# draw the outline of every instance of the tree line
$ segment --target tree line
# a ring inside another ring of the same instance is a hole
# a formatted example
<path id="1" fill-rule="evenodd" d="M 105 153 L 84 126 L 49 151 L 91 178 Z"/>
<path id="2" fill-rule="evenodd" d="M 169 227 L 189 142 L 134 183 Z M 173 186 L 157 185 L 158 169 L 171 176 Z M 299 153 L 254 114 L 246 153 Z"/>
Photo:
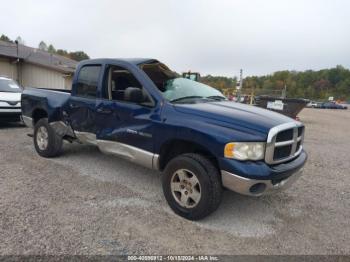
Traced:
<path id="1" fill-rule="evenodd" d="M 237 83 L 237 79 L 236 77 L 232 77 L 216 76 L 209 75 L 205 76 L 202 76 L 200 79 L 201 82 L 208 85 L 216 88 L 223 92 L 224 92 L 227 90 L 234 90 L 236 87 Z"/>
<path id="2" fill-rule="evenodd" d="M 270 75 L 258 76 L 251 76 L 244 78 L 242 93 L 251 94 L 253 91 L 255 95 L 261 95 L 265 94 L 270 95 L 281 95 L 284 88 L 287 90 L 287 97 L 296 98 L 305 98 L 317 100 L 326 100 L 332 96 L 336 99 L 345 100 L 350 100 L 350 70 L 339 65 L 333 68 L 318 70 L 319 71 L 309 70 L 300 72 L 298 71 L 279 71 Z M 222 91 L 234 90 L 237 83 L 237 78 L 211 76 L 209 75 L 201 78 L 201 81 Z"/>
<path id="3" fill-rule="evenodd" d="M 51 44 L 47 45 L 44 41 L 41 41 L 38 46 L 38 49 L 41 50 L 54 54 L 55 54 L 66 57 L 72 59 L 76 61 L 81 61 L 87 59 L 89 59 L 89 56 L 83 51 L 78 51 L 70 52 L 66 50 L 62 49 L 57 49 Z M 19 44 L 24 45 L 25 41 L 19 36 L 17 37 L 15 41 L 10 39 L 9 37 L 3 34 L 0 36 L 0 40 L 11 43 L 15 43 L 16 40 Z"/>

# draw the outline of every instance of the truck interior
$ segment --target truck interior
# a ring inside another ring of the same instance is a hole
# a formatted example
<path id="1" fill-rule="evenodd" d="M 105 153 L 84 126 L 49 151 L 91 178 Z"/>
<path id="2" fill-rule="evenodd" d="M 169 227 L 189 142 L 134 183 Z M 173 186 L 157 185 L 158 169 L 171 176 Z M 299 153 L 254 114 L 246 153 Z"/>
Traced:
<path id="1" fill-rule="evenodd" d="M 130 102 L 130 98 L 131 98 L 129 90 L 137 88 L 142 90 L 143 96 L 143 102 L 150 102 L 150 98 L 139 82 L 132 73 L 125 69 L 121 67 L 115 66 L 110 66 L 107 76 L 106 82 L 108 87 L 107 89 L 104 89 L 103 97 L 112 100 Z"/>
<path id="2" fill-rule="evenodd" d="M 165 92 L 165 84 L 168 80 L 173 79 L 179 77 L 179 76 L 176 72 L 172 71 L 164 64 L 157 61 L 154 61 L 154 62 L 142 64 L 140 67 L 148 76 L 155 84 L 161 92 Z"/>
<path id="3" fill-rule="evenodd" d="M 130 97 L 129 93 L 127 89 L 132 87 L 133 88 L 138 88 L 142 90 L 144 98 L 144 102 L 149 102 L 151 101 L 148 95 L 139 82 L 132 73 L 125 69 L 121 67 L 117 66 L 110 66 L 108 73 L 105 80 L 106 85 L 108 88 L 104 90 L 104 98 L 112 100 L 124 101 L 128 101 Z M 165 65 L 157 61 L 150 62 L 140 65 L 140 67 L 150 78 L 161 92 L 165 92 L 165 84 L 168 80 L 173 79 L 180 76 L 172 71 Z"/>

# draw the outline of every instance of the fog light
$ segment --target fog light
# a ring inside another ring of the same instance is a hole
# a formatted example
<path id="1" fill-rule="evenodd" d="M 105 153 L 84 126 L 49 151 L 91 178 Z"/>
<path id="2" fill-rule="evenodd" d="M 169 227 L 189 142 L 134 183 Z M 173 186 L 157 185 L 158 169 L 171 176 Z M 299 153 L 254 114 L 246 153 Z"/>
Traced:
<path id="1" fill-rule="evenodd" d="M 256 194 L 260 194 L 264 192 L 266 188 L 266 184 L 262 183 L 258 183 L 254 184 L 254 185 L 250 187 L 249 191 L 251 192 L 249 193 Z"/>

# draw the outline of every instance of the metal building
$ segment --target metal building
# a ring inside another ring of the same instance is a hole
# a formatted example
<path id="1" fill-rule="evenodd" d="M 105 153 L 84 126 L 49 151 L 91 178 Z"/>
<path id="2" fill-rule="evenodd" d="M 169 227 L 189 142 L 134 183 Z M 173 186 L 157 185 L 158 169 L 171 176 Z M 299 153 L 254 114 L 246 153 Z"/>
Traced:
<path id="1" fill-rule="evenodd" d="M 0 76 L 6 76 L 16 80 L 21 85 L 25 87 L 52 88 L 50 89 L 70 89 L 74 72 L 77 62 L 68 58 L 37 49 L 14 43 L 0 41 Z"/>

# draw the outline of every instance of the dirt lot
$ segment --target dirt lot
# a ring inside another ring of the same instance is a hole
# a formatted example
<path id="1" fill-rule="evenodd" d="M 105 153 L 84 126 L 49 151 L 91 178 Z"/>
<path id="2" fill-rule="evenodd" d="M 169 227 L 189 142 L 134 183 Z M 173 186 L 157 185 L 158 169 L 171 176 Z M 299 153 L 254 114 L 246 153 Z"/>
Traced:
<path id="1" fill-rule="evenodd" d="M 191 222 L 174 215 L 166 203 L 161 190 L 160 174 L 135 165 L 115 157 L 103 155 L 94 147 L 66 144 L 62 157 L 48 160 L 41 158 L 35 153 L 31 138 L 26 135 L 30 130 L 19 126 L 9 125 L 0 127 L 0 254 L 182 254 L 350 254 L 350 110 L 344 111 L 305 109 L 300 116 L 306 127 L 305 147 L 309 154 L 309 160 L 306 166 L 304 175 L 288 190 L 275 195 L 258 198 L 245 197 L 228 191 L 224 194 L 223 203 L 217 212 L 200 222 Z"/>

